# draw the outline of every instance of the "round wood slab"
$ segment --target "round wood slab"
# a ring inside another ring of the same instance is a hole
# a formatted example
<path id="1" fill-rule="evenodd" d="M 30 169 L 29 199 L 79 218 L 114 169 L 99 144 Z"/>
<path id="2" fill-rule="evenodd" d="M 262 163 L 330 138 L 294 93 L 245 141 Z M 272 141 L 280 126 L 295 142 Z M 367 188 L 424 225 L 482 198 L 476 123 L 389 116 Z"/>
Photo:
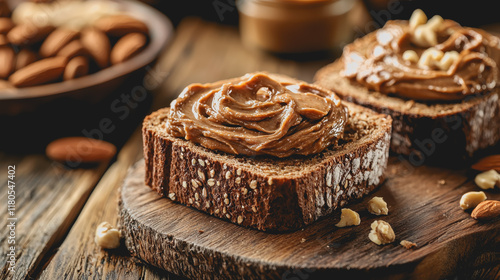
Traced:
<path id="1" fill-rule="evenodd" d="M 415 168 L 395 158 L 391 158 L 385 184 L 364 200 L 348 206 L 359 213 L 362 221 L 358 227 L 338 228 L 334 226 L 339 220 L 339 212 L 296 232 L 276 234 L 262 232 L 238 226 L 161 197 L 144 184 L 144 162 L 140 161 L 131 169 L 121 189 L 120 198 L 120 222 L 127 246 L 132 255 L 152 265 L 180 275 L 194 279 L 305 279 L 349 277 L 378 278 L 393 277 L 397 278 L 436 279 L 458 275 L 467 279 L 488 276 L 499 273 L 500 219 L 484 223 L 472 219 L 469 212 L 462 211 L 458 206 L 461 195 L 468 191 L 479 190 L 463 171 L 426 167 Z M 396 234 L 396 242 L 382 247 L 372 243 L 368 238 L 371 223 L 378 219 L 390 222 Z M 366 211 L 366 201 L 375 195 L 384 197 L 389 206 L 389 215 L 376 217 Z M 398 244 L 402 240 L 408 240 L 419 244 L 416 249 L 406 249 Z M 500 199 L 500 192 L 487 192 L 488 199 Z"/>

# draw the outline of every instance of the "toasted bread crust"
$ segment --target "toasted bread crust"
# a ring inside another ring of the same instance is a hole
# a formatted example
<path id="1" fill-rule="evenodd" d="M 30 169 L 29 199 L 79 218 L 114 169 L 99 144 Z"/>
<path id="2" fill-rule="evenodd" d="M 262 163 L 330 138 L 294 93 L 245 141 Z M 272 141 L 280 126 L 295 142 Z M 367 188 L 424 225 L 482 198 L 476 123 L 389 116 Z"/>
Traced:
<path id="1" fill-rule="evenodd" d="M 169 136 L 165 130 L 165 123 L 168 116 L 168 108 L 162 109 L 146 117 L 143 124 L 144 153 L 146 172 L 145 183 L 161 195 L 175 201 L 241 225 L 265 231 L 287 231 L 297 229 L 331 213 L 335 209 L 370 192 L 384 180 L 384 171 L 387 164 L 391 129 L 391 118 L 353 104 L 348 104 L 350 112 L 350 132 L 346 132 L 347 142 L 312 157 L 300 157 L 288 159 L 237 156 L 211 151 L 185 140 Z"/>

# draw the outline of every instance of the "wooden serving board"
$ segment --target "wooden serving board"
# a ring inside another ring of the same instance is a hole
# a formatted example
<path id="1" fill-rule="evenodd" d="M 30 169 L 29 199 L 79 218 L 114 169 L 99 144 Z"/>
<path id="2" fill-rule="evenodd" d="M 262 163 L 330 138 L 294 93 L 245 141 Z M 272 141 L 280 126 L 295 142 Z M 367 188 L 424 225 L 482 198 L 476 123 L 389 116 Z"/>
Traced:
<path id="1" fill-rule="evenodd" d="M 319 278 L 342 279 L 349 277 L 405 279 L 439 279 L 447 277 L 455 277 L 459 279 L 494 279 L 500 276 L 500 218 L 484 223 L 472 219 L 469 212 L 459 209 L 459 200 L 464 192 L 480 190 L 472 181 L 473 174 L 467 174 L 466 170 L 452 170 L 424 166 L 416 168 L 395 158 L 391 158 L 387 172 L 388 179 L 380 188 L 363 200 L 347 206 L 361 214 L 361 224 L 355 227 L 339 228 L 334 226 L 339 220 L 339 210 L 333 215 L 295 232 L 278 234 L 267 233 L 241 227 L 158 196 L 144 184 L 144 161 L 139 161 L 129 172 L 120 192 L 120 221 L 128 249 L 132 255 L 152 265 L 192 279 L 315 279 Z M 396 242 L 381 247 L 367 239 L 371 223 L 378 218 L 390 223 L 396 234 Z M 389 215 L 376 217 L 365 210 L 366 202 L 374 195 L 384 197 L 389 206 Z M 408 250 L 398 244 L 402 239 L 418 243 L 418 248 Z M 500 192 L 487 192 L 488 199 L 500 199 Z"/>

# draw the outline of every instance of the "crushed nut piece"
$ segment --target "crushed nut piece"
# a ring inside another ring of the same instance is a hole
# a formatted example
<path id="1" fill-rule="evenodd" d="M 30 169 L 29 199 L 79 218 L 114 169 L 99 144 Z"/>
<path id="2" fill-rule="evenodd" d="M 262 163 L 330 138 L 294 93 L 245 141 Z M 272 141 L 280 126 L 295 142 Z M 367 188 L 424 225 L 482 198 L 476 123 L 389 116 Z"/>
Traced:
<path id="1" fill-rule="evenodd" d="M 429 67 L 429 68 L 439 64 L 439 62 L 444 55 L 442 51 L 437 49 L 433 47 L 426 49 L 422 54 L 418 62 L 418 65 L 423 68 Z"/>
<path id="2" fill-rule="evenodd" d="M 95 240 L 96 244 L 105 249 L 114 249 L 119 247 L 120 245 L 121 234 L 119 230 L 113 227 L 110 223 L 106 222 L 101 222 L 103 223 L 99 224 L 96 230 L 95 236 Z"/>
<path id="3" fill-rule="evenodd" d="M 205 166 L 205 162 L 201 159 L 198 159 L 198 161 L 200 165 L 200 166 L 204 167 Z"/>
<path id="4" fill-rule="evenodd" d="M 441 180 L 439 180 L 438 183 L 440 185 L 445 185 L 446 183 L 447 182 L 443 179 Z"/>
<path id="5" fill-rule="evenodd" d="M 492 189 L 497 185 L 500 183 L 500 175 L 497 171 L 492 169 L 492 170 L 487 171 L 479 174 L 475 177 L 475 183 L 482 189 Z"/>
<path id="6" fill-rule="evenodd" d="M 341 220 L 336 225 L 336 227 L 344 227 L 356 225 L 359 225 L 361 221 L 358 213 L 348 208 L 344 208 L 340 211 L 342 211 L 341 216 Z"/>
<path id="7" fill-rule="evenodd" d="M 379 197 L 375 196 L 368 202 L 368 206 L 367 208 L 370 213 L 377 215 L 388 215 L 388 209 L 387 204 L 382 197 Z"/>
<path id="8" fill-rule="evenodd" d="M 468 192 L 464 194 L 461 198 L 460 203 L 460 207 L 464 210 L 472 208 L 475 208 L 476 206 L 487 198 L 484 192 L 480 191 L 478 192 Z"/>
<path id="9" fill-rule="evenodd" d="M 400 245 L 406 248 L 407 249 L 412 249 L 417 247 L 417 244 L 413 242 L 405 240 L 404 240 L 400 242 Z"/>
<path id="10" fill-rule="evenodd" d="M 403 60 L 408 61 L 413 63 L 417 63 L 419 60 L 418 54 L 413 50 L 406 50 L 403 54 L 402 56 Z"/>
<path id="11" fill-rule="evenodd" d="M 392 228 L 389 223 L 386 222 L 381 220 L 375 220 L 371 225 L 371 230 L 368 236 L 371 241 L 378 245 L 381 245 L 390 243 L 394 242 L 395 238 L 395 234 Z"/>
<path id="12" fill-rule="evenodd" d="M 445 53 L 444 53 L 443 57 L 442 57 L 437 65 L 439 69 L 446 71 L 459 59 L 459 53 L 456 51 L 449 51 Z"/>

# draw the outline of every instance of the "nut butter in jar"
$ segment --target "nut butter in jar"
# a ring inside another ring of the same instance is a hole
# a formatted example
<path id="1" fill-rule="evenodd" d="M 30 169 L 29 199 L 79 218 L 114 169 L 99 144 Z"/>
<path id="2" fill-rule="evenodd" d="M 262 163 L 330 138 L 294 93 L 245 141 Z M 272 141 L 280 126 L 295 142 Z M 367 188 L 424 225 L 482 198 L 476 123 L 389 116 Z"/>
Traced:
<path id="1" fill-rule="evenodd" d="M 332 49 L 349 40 L 351 35 L 348 16 L 356 3 L 356 0 L 243 0 L 238 2 L 238 7 L 240 18 L 240 32 L 244 44 L 277 53 L 291 53 L 312 52 Z"/>

